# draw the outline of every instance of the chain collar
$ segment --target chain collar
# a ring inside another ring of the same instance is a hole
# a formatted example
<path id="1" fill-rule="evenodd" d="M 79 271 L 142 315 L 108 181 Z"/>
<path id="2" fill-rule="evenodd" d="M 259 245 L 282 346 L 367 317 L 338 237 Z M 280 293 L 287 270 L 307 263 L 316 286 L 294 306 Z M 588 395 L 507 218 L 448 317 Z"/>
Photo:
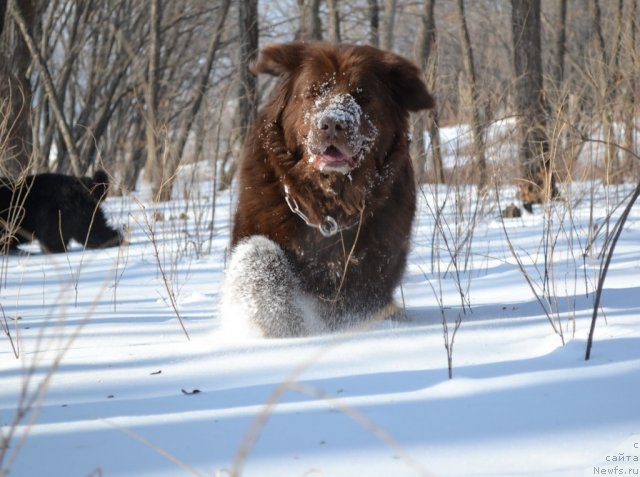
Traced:
<path id="1" fill-rule="evenodd" d="M 299 207 L 297 201 L 290 195 L 288 186 L 284 183 L 284 195 L 286 203 L 292 212 L 300 217 L 304 221 L 307 226 L 318 229 L 319 232 L 325 237 L 331 237 L 341 231 L 346 230 L 354 226 L 357 222 L 345 227 L 340 228 L 336 220 L 332 216 L 328 215 L 323 218 L 321 223 L 319 224 L 312 223 Z"/>

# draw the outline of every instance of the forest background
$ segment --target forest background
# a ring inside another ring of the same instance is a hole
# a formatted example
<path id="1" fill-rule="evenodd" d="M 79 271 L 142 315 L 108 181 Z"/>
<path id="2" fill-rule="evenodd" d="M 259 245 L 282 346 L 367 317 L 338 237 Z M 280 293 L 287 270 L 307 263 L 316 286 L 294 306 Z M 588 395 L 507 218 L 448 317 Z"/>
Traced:
<path id="1" fill-rule="evenodd" d="M 205 160 L 216 162 L 216 189 L 225 189 L 232 179 L 243 138 L 273 81 L 259 81 L 247 71 L 262 44 L 298 39 L 369 43 L 416 60 L 437 100 L 437 109 L 413 118 L 413 152 L 419 182 L 478 184 L 483 189 L 506 183 L 518 183 L 523 203 L 536 203 L 556 194 L 556 182 L 597 178 L 611 184 L 636 179 L 638 167 L 633 158 L 638 69 L 636 24 L 637 0 L 443 0 L 291 1 L 115 0 L 0 0 L 0 162 L 3 176 L 50 171 L 81 176 L 102 167 L 114 178 L 116 192 L 129 193 L 145 181 L 152 184 L 156 201 L 169 200 L 178 166 Z M 441 126 L 466 123 L 473 138 L 458 155 L 464 159 L 456 164 L 442 164 Z M 488 132 L 492 124 L 505 120 L 512 124 L 512 138 L 492 138 Z M 511 141 L 518 136 L 518 149 L 497 149 L 496 141 Z"/>

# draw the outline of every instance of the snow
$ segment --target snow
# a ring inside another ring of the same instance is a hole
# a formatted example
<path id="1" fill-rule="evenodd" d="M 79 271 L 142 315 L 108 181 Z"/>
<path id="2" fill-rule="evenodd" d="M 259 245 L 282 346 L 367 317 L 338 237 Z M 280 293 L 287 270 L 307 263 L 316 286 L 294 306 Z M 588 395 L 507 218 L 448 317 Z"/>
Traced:
<path id="1" fill-rule="evenodd" d="M 640 319 L 640 214 L 635 207 L 623 230 L 606 280 L 590 362 L 583 359 L 606 232 L 611 233 L 630 187 L 606 188 L 598 184 L 575 184 L 563 191 L 565 200 L 502 224 L 495 198 L 488 201 L 473 221 L 474 189 L 423 188 L 406 278 L 396 299 L 406 307 L 410 321 L 378 323 L 348 332 L 278 340 L 258 339 L 222 328 L 216 308 L 226 262 L 232 194 L 219 194 L 214 211 L 209 193 L 199 191 L 198 198 L 153 206 L 142 192 L 135 198 L 109 198 L 105 207 L 113 223 L 128 225 L 131 243 L 128 248 L 84 251 L 76 244 L 67 255 L 42 256 L 35 244 L 25 248 L 28 254 L 6 256 L 0 262 L 0 301 L 12 338 L 0 336 L 0 421 L 3 439 L 11 438 L 0 467 L 12 476 L 164 476 L 187 475 L 306 476 L 577 476 L 640 473 Z M 453 344 L 453 379 L 449 380 L 442 322 L 444 314 L 450 339 L 458 316 L 462 319 Z M 28 411 L 15 423 L 21 402 L 32 399 Z M 512 201 L 513 189 L 501 190 L 500 205 Z M 597 231 L 593 249 L 583 256 L 587 242 Z M 547 313 L 563 335 L 553 332 Z M 518 264 L 518 259 L 530 278 L 528 283 Z"/>
<path id="2" fill-rule="evenodd" d="M 319 143 L 325 142 L 316 135 L 321 131 L 325 129 L 324 124 L 328 121 L 340 124 L 345 136 L 346 143 L 340 146 L 348 145 L 350 154 L 354 152 L 356 161 L 360 161 L 371 148 L 379 133 L 378 129 L 369 116 L 363 112 L 362 108 L 351 94 L 336 93 L 333 89 L 335 79 L 319 86 L 318 96 L 315 100 L 311 109 L 305 116 L 305 120 L 309 122 L 312 126 L 311 132 L 306 139 L 306 145 L 310 155 L 310 162 L 313 162 L 314 151 L 318 148 Z M 364 119 L 364 127 L 360 126 Z"/>
<path id="3" fill-rule="evenodd" d="M 333 94 L 329 89 L 314 102 L 314 112 L 312 118 L 312 122 L 316 128 L 322 129 L 323 125 L 323 120 L 328 117 L 337 123 L 345 125 L 347 130 L 357 130 L 360 125 L 360 119 L 362 115 L 362 110 L 360 106 L 350 94 Z"/>

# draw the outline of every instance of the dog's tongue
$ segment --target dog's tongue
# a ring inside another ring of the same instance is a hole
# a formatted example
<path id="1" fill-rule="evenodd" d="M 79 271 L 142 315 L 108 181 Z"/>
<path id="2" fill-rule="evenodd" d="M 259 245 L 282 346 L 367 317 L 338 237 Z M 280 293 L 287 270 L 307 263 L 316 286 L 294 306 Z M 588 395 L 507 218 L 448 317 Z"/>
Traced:
<path id="1" fill-rule="evenodd" d="M 325 162 L 349 162 L 350 158 L 339 150 L 336 146 L 329 146 L 323 153 L 318 155 L 319 159 Z"/>

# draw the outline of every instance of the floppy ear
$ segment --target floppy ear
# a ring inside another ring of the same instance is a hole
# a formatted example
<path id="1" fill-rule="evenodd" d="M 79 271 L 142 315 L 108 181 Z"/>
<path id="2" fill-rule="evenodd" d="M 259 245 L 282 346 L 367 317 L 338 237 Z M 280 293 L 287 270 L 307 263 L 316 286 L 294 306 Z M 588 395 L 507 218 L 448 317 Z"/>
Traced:
<path id="1" fill-rule="evenodd" d="M 306 48 L 305 44 L 301 42 L 291 42 L 282 44 L 269 44 L 264 46 L 261 50 L 257 60 L 250 68 L 251 72 L 257 75 L 263 73 L 275 76 L 279 76 L 292 71 L 298 68 L 304 60 Z"/>
<path id="2" fill-rule="evenodd" d="M 400 105 L 410 111 L 417 111 L 431 108 L 435 106 L 435 102 L 433 98 L 427 90 L 422 78 L 422 74 L 416 65 L 401 56 L 391 53 L 385 53 L 382 61 L 383 75 L 385 82 L 390 89 L 393 96 Z"/>

